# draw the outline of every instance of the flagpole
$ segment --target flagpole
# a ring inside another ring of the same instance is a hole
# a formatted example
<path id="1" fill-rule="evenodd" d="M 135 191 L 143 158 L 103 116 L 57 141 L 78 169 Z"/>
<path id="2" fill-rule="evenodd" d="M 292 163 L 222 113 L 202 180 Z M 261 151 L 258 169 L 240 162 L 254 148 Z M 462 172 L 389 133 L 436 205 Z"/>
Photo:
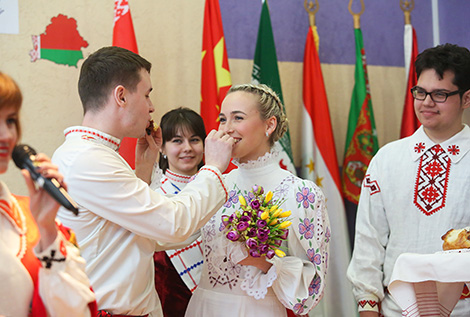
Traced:
<path id="1" fill-rule="evenodd" d="M 400 7 L 404 13 L 405 24 L 411 24 L 411 12 L 413 11 L 414 7 L 414 0 L 400 0 Z"/>
<path id="2" fill-rule="evenodd" d="M 308 12 L 309 16 L 310 26 L 313 27 L 315 26 L 315 16 L 319 9 L 319 5 L 318 0 L 315 0 L 315 2 L 312 0 L 305 0 L 304 5 L 306 11 Z"/>
<path id="3" fill-rule="evenodd" d="M 353 12 L 352 10 L 352 6 L 353 0 L 350 0 L 349 2 L 348 9 L 351 15 L 353 16 L 354 26 L 355 29 L 359 29 L 360 27 L 360 17 L 363 13 L 365 9 L 365 5 L 363 0 L 360 0 L 361 6 L 361 11 L 357 13 Z"/>

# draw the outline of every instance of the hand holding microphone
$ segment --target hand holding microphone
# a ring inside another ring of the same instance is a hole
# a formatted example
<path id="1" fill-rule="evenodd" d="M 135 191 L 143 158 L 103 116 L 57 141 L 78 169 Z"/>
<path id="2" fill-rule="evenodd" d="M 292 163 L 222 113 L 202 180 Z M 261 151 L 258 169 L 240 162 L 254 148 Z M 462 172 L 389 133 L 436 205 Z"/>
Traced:
<path id="1" fill-rule="evenodd" d="M 37 171 L 36 151 L 27 145 L 22 144 L 15 147 L 12 154 L 12 158 L 15 164 L 19 168 L 28 170 L 32 178 L 39 187 L 41 187 L 62 206 L 72 211 L 76 215 L 78 215 L 78 206 L 56 178 L 47 178 Z"/>

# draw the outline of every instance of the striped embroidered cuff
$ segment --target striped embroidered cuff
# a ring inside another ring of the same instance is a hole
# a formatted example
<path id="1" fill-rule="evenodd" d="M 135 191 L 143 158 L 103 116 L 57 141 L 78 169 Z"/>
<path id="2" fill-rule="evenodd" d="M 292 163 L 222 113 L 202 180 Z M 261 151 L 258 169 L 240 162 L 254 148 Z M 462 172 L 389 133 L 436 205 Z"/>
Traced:
<path id="1" fill-rule="evenodd" d="M 228 192 L 223 181 L 221 176 L 219 172 L 215 169 L 210 166 L 203 166 L 200 170 L 200 171 L 205 170 L 209 171 L 215 174 L 223 188 L 224 189 L 226 198 L 224 199 L 227 200 L 228 198 Z"/>
<path id="2" fill-rule="evenodd" d="M 379 312 L 379 303 L 381 303 L 377 300 L 362 300 L 358 301 L 358 312 L 367 311 Z"/>

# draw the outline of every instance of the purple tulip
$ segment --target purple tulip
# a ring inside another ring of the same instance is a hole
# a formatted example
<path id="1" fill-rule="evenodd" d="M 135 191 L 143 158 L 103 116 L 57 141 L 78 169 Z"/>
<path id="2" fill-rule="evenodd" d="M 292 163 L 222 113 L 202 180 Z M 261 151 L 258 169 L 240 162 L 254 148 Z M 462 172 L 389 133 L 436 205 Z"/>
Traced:
<path id="1" fill-rule="evenodd" d="M 260 206 L 260 202 L 256 199 L 252 201 L 251 202 L 250 204 L 253 209 L 258 210 L 259 210 Z"/>
<path id="2" fill-rule="evenodd" d="M 230 216 L 228 221 L 231 223 L 232 223 L 236 216 L 236 214 L 234 213 L 231 215 Z"/>
<path id="3" fill-rule="evenodd" d="M 270 231 L 268 230 L 270 229 L 258 229 L 258 234 L 257 232 L 258 239 L 260 242 L 264 242 L 268 240 Z"/>
<path id="4" fill-rule="evenodd" d="M 257 195 L 262 195 L 264 192 L 264 190 L 262 186 L 254 185 L 252 188 L 252 192 L 256 194 Z"/>
<path id="5" fill-rule="evenodd" d="M 246 242 L 246 246 L 251 249 L 257 249 L 258 245 L 257 241 L 255 239 L 249 238 Z"/>
<path id="6" fill-rule="evenodd" d="M 289 229 L 285 229 L 284 228 L 283 233 L 280 237 L 281 239 L 286 240 L 288 236 L 289 232 Z"/>
<path id="7" fill-rule="evenodd" d="M 250 228 L 248 231 L 247 236 L 253 238 L 251 237 L 255 237 L 257 236 L 257 232 L 255 228 Z"/>
<path id="8" fill-rule="evenodd" d="M 262 228 L 266 227 L 267 223 L 265 220 L 261 220 L 261 219 L 256 222 L 258 223 L 256 223 L 258 228 Z"/>
<path id="9" fill-rule="evenodd" d="M 233 231 L 228 232 L 226 236 L 229 240 L 233 241 L 237 241 L 239 239 L 240 235 L 238 232 L 231 230 Z"/>
<path id="10" fill-rule="evenodd" d="M 261 218 L 261 214 L 265 211 L 262 210 L 259 210 L 257 213 L 258 218 Z"/>
<path id="11" fill-rule="evenodd" d="M 241 232 L 242 231 L 246 230 L 249 226 L 248 222 L 247 222 L 241 221 L 243 222 L 238 223 L 237 228 L 237 230 Z"/>
<path id="12" fill-rule="evenodd" d="M 259 257 L 261 256 L 259 252 L 257 251 L 259 250 L 255 250 L 253 249 L 249 251 L 250 255 L 253 257 Z"/>
<path id="13" fill-rule="evenodd" d="M 266 254 L 269 250 L 269 246 L 266 244 L 261 244 L 259 248 L 261 254 Z"/>
<path id="14" fill-rule="evenodd" d="M 229 216 L 225 215 L 221 217 L 223 225 L 226 227 L 231 223 L 230 220 Z"/>
<path id="15" fill-rule="evenodd" d="M 247 222 L 251 220 L 251 217 L 244 215 L 240 218 L 241 223 L 242 222 Z"/>
<path id="16" fill-rule="evenodd" d="M 282 240 L 275 240 L 274 243 L 275 245 L 280 246 L 281 246 L 282 242 Z"/>
<path id="17" fill-rule="evenodd" d="M 275 253 L 275 252 L 274 250 L 270 250 L 266 253 L 266 257 L 269 259 L 272 259 L 274 257 Z"/>

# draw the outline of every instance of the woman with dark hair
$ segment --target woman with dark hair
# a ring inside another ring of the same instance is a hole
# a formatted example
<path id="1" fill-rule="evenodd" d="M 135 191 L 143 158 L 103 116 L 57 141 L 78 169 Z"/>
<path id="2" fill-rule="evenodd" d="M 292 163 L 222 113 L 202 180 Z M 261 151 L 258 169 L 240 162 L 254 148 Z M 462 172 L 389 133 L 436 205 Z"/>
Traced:
<path id="1" fill-rule="evenodd" d="M 54 220 L 59 207 L 58 203 L 41 188 L 36 188 L 28 171 L 21 170 L 29 191 L 29 197 L 12 195 L 4 182 L 0 182 L 0 282 L 0 316 L 96 316 L 96 300 L 85 272 L 85 260 L 80 257 L 78 249 L 71 242 L 73 236 L 70 231 Z M 19 114 L 22 102 L 22 94 L 17 84 L 7 75 L 0 72 L 0 175 L 7 171 L 12 152 L 22 134 L 19 119 Z M 63 177 L 47 156 L 40 153 L 35 156 L 37 171 L 47 178 L 54 178 L 64 187 Z"/>
<path id="2" fill-rule="evenodd" d="M 162 118 L 160 124 L 162 131 L 163 142 L 159 164 L 164 174 L 162 178 L 161 185 L 156 191 L 165 194 L 178 194 L 198 171 L 203 164 L 204 142 L 206 134 L 202 117 L 191 109 L 179 107 L 166 113 Z M 203 260 L 200 237 L 198 239 L 183 249 L 156 252 L 154 256 L 155 264 L 155 284 L 165 317 L 173 316 L 178 317 L 184 315 L 192 293 L 196 288 L 200 278 Z"/>

